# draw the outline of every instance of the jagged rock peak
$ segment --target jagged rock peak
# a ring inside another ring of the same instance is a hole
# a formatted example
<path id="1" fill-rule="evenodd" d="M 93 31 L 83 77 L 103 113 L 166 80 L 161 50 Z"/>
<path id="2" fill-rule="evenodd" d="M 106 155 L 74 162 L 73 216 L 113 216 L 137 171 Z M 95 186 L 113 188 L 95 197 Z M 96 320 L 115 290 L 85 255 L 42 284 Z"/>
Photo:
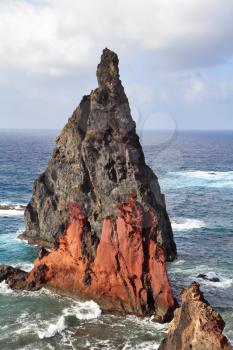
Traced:
<path id="1" fill-rule="evenodd" d="M 32 198 L 25 211 L 25 222 L 26 230 L 23 237 L 32 242 L 40 242 L 44 245 L 55 243 L 64 231 L 70 219 L 68 210 L 69 204 L 74 202 L 79 204 L 86 216 L 89 224 L 86 243 L 94 258 L 98 242 L 101 238 L 102 222 L 107 216 L 115 216 L 117 206 L 126 201 L 132 193 L 136 193 L 138 202 L 142 205 L 144 212 L 151 210 L 156 218 L 158 224 L 151 234 L 154 241 L 159 243 L 165 251 L 168 260 L 173 260 L 176 255 L 176 248 L 173 238 L 172 229 L 166 210 L 164 197 L 160 190 L 157 178 L 153 172 L 146 164 L 142 148 L 136 130 L 136 126 L 131 114 L 129 104 L 119 77 L 118 60 L 117 54 L 108 49 L 104 49 L 97 70 L 97 76 L 99 87 L 91 91 L 90 95 L 85 96 L 70 118 L 57 139 L 54 151 L 46 169 L 35 182 Z"/>
<path id="2" fill-rule="evenodd" d="M 196 282 L 192 282 L 190 286 L 181 292 L 182 305 L 174 313 L 174 318 L 169 325 L 167 338 L 161 343 L 159 350 L 232 350 L 233 347 L 223 333 L 225 323 L 220 314 L 216 312 L 204 297 L 200 289 L 200 285 Z"/>
<path id="3" fill-rule="evenodd" d="M 119 78 L 119 67 L 118 69 L 119 60 L 117 54 L 107 48 L 105 48 L 102 54 L 100 63 L 98 65 L 97 69 L 97 73 L 96 73 L 99 86 L 99 87 L 103 87 L 106 86 L 111 88 L 113 86 L 117 85 L 121 82 Z"/>
<path id="4" fill-rule="evenodd" d="M 176 256 L 176 248 L 163 194 L 161 193 L 157 178 L 151 169 L 147 166 L 131 114 L 129 104 L 119 77 L 118 61 L 117 54 L 105 48 L 97 69 L 97 77 L 99 86 L 83 99 L 62 131 L 56 142 L 56 147 L 45 171 L 35 182 L 33 196 L 25 211 L 26 232 L 23 237 L 33 242 L 54 244 L 55 250 L 48 254 L 43 249 L 34 264 L 34 268 L 28 275 L 25 288 L 35 288 L 46 287 L 62 294 L 77 298 L 90 299 L 97 301 L 103 310 L 125 314 L 132 313 L 139 316 L 152 315 L 159 321 L 170 320 L 174 309 L 177 305 L 171 289 L 166 271 L 166 260 L 173 260 Z"/>

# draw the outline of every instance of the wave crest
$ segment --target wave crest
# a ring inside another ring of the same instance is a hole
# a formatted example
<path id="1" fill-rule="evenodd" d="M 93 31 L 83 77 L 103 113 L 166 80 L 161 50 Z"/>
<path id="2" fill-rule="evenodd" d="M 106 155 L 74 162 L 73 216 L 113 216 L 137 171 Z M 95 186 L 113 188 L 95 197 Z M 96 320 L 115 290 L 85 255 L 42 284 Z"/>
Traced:
<path id="1" fill-rule="evenodd" d="M 22 216 L 24 212 L 25 206 L 24 204 L 20 203 L 13 204 L 11 203 L 4 202 L 0 202 L 0 216 L 8 217 L 11 216 Z"/>
<path id="2" fill-rule="evenodd" d="M 184 218 L 186 219 L 179 218 L 178 219 L 172 220 L 171 219 L 171 224 L 174 231 L 183 231 L 197 229 L 201 228 L 206 227 L 205 223 L 201 220 L 196 219 Z"/>
<path id="3" fill-rule="evenodd" d="M 224 172 L 214 171 L 188 170 L 186 171 L 169 172 L 166 178 L 161 180 L 162 184 L 164 182 L 166 187 L 171 188 L 199 187 L 220 188 L 233 188 L 233 171 L 226 171 Z"/>

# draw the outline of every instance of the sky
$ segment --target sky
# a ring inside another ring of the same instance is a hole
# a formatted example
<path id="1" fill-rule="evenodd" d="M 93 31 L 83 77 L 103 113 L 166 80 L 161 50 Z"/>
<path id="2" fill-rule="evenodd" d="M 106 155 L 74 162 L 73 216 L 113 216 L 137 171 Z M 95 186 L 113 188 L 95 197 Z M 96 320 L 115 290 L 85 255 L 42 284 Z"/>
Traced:
<path id="1" fill-rule="evenodd" d="M 146 129 L 213 129 L 220 130 L 233 129 L 233 0 L 72 0 L 0 0 L 0 128 L 45 129 L 61 129 L 80 101 L 82 96 L 97 87 L 95 72 L 103 49 L 107 47 L 115 51 L 119 56 L 121 78 L 129 100 L 133 117 L 140 127 Z"/>

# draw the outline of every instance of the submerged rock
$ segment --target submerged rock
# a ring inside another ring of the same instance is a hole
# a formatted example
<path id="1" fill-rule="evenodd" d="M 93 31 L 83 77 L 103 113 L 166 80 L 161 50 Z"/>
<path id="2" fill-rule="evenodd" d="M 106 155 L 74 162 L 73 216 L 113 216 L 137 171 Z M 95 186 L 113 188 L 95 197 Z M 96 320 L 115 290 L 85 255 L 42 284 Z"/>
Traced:
<path id="1" fill-rule="evenodd" d="M 146 165 L 143 152 L 136 131 L 135 123 L 131 116 L 129 104 L 119 77 L 118 56 L 113 52 L 105 48 L 102 55 L 101 61 L 97 68 L 98 88 L 92 91 L 90 95 L 84 97 L 57 139 L 53 154 L 44 173 L 35 181 L 33 195 L 25 211 L 25 220 L 26 230 L 21 238 L 27 239 L 30 243 L 36 243 L 46 246 L 55 245 L 59 236 L 64 233 L 66 227 L 69 222 L 69 203 L 78 203 L 82 209 L 88 221 L 87 233 L 85 235 L 86 252 L 94 259 L 102 230 L 102 220 L 109 216 L 114 216 L 117 205 L 126 201 L 133 191 L 137 194 L 137 199 L 145 211 L 151 210 L 156 218 L 157 222 L 156 228 L 151 234 L 151 238 L 163 247 L 167 260 L 173 260 L 176 256 L 176 247 L 174 241 L 170 221 L 166 209 L 164 195 L 161 193 L 157 178 L 151 169 Z"/>
<path id="2" fill-rule="evenodd" d="M 198 278 L 206 280 L 213 282 L 220 282 L 220 279 L 216 276 L 212 274 L 200 274 L 196 277 Z"/>
<path id="3" fill-rule="evenodd" d="M 205 299 L 201 291 L 198 283 L 194 282 L 181 293 L 182 303 L 181 307 L 174 312 L 174 318 L 169 325 L 168 334 L 167 338 L 162 343 L 158 350 L 232 350 L 233 348 L 227 339 L 223 334 L 223 330 L 225 326 L 225 323 L 219 313 L 215 311 Z"/>

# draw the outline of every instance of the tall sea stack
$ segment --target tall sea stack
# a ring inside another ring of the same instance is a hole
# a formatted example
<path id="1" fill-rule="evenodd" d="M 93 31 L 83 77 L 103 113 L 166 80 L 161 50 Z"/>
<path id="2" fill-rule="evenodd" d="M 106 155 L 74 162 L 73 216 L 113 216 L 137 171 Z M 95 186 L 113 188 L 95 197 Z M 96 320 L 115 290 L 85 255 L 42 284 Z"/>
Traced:
<path id="1" fill-rule="evenodd" d="M 144 155 L 136 131 L 136 127 L 131 115 L 128 101 L 119 77 L 118 56 L 113 52 L 106 48 L 102 53 L 101 61 L 97 68 L 98 87 L 82 100 L 57 139 L 55 148 L 46 170 L 35 182 L 33 196 L 25 211 L 26 230 L 22 237 L 45 246 L 52 245 L 54 249 L 50 254 L 44 252 L 36 261 L 34 267 L 27 280 L 30 285 L 36 287 L 44 285 L 63 294 L 96 300 L 104 310 L 143 315 L 154 315 L 159 320 L 169 319 L 176 304 L 172 294 L 166 272 L 166 260 L 173 260 L 176 256 L 176 248 L 168 215 L 166 209 L 164 196 L 161 192 L 156 175 L 145 163 Z"/>

